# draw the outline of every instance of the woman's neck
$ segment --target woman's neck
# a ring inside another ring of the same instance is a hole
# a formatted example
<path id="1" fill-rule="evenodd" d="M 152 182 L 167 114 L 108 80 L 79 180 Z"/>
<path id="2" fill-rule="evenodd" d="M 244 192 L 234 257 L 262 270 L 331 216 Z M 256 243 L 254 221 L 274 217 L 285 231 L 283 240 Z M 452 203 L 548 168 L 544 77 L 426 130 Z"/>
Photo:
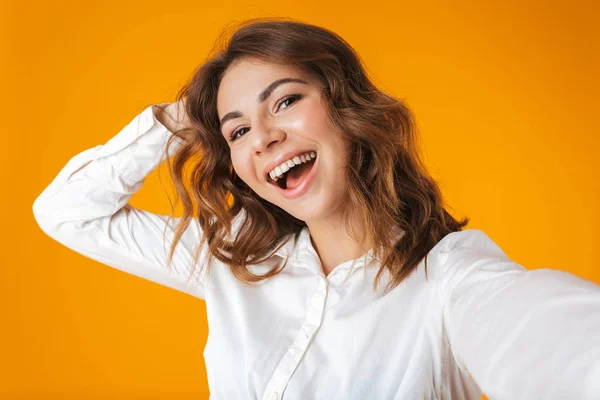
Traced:
<path id="1" fill-rule="evenodd" d="M 373 245 L 362 246 L 344 230 L 341 222 L 332 223 L 331 221 L 321 223 L 312 221 L 307 223 L 312 244 L 320 259 L 323 271 L 326 277 L 339 265 L 347 261 L 353 260 L 358 258 L 365 254 Z"/>

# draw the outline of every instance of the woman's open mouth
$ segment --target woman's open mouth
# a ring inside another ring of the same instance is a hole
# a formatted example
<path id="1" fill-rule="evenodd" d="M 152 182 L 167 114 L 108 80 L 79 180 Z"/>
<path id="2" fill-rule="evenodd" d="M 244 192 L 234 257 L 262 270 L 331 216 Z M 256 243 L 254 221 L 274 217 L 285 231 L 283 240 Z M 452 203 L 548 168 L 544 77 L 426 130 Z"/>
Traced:
<path id="1" fill-rule="evenodd" d="M 315 158 L 307 162 L 294 166 L 275 181 L 268 176 L 268 182 L 274 186 L 285 197 L 289 199 L 294 199 L 302 195 L 307 191 L 314 179 L 318 157 Z"/>

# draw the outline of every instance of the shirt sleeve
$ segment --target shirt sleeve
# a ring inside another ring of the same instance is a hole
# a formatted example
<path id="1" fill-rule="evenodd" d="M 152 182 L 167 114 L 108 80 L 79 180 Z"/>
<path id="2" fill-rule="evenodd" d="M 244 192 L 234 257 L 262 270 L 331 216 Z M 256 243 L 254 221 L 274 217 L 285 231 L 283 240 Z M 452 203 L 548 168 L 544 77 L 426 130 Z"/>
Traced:
<path id="1" fill-rule="evenodd" d="M 193 219 L 178 243 L 170 267 L 167 263 L 169 249 L 179 218 L 174 218 L 168 223 L 168 217 L 133 208 L 127 201 L 141 188 L 145 179 L 163 160 L 167 140 L 172 133 L 156 119 L 151 105 L 149 106 L 106 143 L 86 150 L 72 157 L 53 180 L 34 201 L 33 214 L 40 228 L 49 236 L 65 246 L 87 257 L 130 274 L 191 295 L 200 299 L 205 299 L 205 277 L 202 253 L 193 276 L 191 278 L 193 255 L 200 240 L 202 232 L 197 220 Z M 175 137 L 168 154 L 172 156 L 182 143 L 181 139 Z"/>
<path id="2" fill-rule="evenodd" d="M 549 269 L 528 270 L 513 261 L 482 231 L 473 229 L 448 234 L 443 251 L 444 266 L 440 284 L 440 296 L 444 310 L 444 317 L 452 350 L 460 368 L 467 371 L 490 399 L 499 400 L 538 399 L 576 399 L 585 400 L 600 399 L 600 286 L 570 273 Z"/>

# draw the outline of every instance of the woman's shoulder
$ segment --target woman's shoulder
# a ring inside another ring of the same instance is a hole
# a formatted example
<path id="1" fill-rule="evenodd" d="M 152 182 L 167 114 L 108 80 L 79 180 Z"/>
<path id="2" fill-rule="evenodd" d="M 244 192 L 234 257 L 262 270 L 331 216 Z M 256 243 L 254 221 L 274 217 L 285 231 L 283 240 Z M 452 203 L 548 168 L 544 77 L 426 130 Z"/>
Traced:
<path id="1" fill-rule="evenodd" d="M 431 271 L 433 276 L 441 279 L 444 275 L 447 277 L 453 273 L 465 271 L 471 266 L 479 262 L 499 262 L 504 263 L 510 260 L 501 247 L 485 232 L 479 229 L 465 229 L 460 231 L 452 232 L 443 237 L 434 247 L 430 252 L 428 256 L 428 267 Z"/>
<path id="2" fill-rule="evenodd" d="M 438 251 L 442 253 L 446 253 L 465 248 L 478 249 L 486 249 L 501 250 L 499 246 L 491 239 L 491 237 L 482 230 L 470 228 L 459 231 L 452 232 L 443 237 L 437 244 Z"/>

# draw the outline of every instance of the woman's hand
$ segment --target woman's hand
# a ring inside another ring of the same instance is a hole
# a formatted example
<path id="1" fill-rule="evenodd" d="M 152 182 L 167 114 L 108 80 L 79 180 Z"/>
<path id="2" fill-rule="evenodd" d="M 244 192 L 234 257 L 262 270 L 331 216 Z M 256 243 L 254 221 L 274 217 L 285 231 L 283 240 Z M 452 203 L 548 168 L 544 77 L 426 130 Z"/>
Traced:
<path id="1" fill-rule="evenodd" d="M 190 121 L 185 111 L 186 102 L 186 98 L 172 103 L 164 103 L 153 105 L 153 112 L 157 120 L 167 128 L 170 132 L 175 132 L 185 128 L 191 127 Z"/>

